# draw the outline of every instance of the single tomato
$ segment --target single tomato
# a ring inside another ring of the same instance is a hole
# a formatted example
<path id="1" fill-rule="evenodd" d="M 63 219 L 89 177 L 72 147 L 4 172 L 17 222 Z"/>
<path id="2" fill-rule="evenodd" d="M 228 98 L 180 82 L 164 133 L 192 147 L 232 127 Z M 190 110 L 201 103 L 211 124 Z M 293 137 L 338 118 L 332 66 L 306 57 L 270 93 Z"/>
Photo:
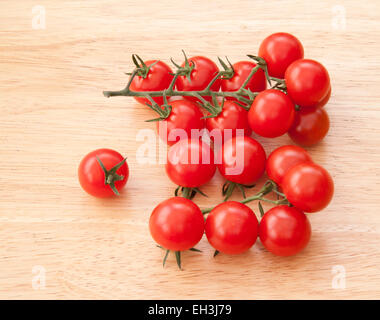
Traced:
<path id="1" fill-rule="evenodd" d="M 204 231 L 204 220 L 203 215 L 199 207 L 191 200 L 181 197 L 173 197 L 162 202 L 156 207 L 154 209 L 150 217 L 149 224 L 150 233 L 155 241 L 164 248 L 168 250 L 181 251 L 187 250 L 195 246 L 202 238 Z"/>
<path id="2" fill-rule="evenodd" d="M 176 184 L 183 187 L 192 188 L 198 187 L 208 182 L 213 176 L 216 170 L 213 151 L 209 145 L 198 139 L 185 139 L 179 141 L 169 149 L 167 157 L 166 170 L 168 177 Z"/>
<path id="3" fill-rule="evenodd" d="M 298 144 L 305 146 L 310 146 L 315 144 L 321 141 L 327 134 L 329 130 L 330 124 L 329 118 L 327 113 L 324 108 L 316 107 L 310 107 L 306 108 L 302 108 L 296 112 L 293 124 L 292 125 L 288 132 L 288 134 L 292 140 Z"/>
<path id="4" fill-rule="evenodd" d="M 186 139 L 191 138 L 193 132 L 195 134 L 199 133 L 205 126 L 205 119 L 203 119 L 203 114 L 197 105 L 193 102 L 187 100 L 181 99 L 183 100 L 176 100 L 169 103 L 172 108 L 169 117 L 162 121 L 157 121 L 157 130 L 159 135 L 162 140 L 166 142 L 170 145 L 172 145 L 182 139 Z M 196 132 L 192 131 L 195 130 Z"/>
<path id="5" fill-rule="evenodd" d="M 239 90 L 242 86 L 251 72 L 253 68 L 257 66 L 254 62 L 248 61 L 239 61 L 233 65 L 234 74 L 231 78 L 227 79 L 223 79 L 221 82 L 221 90 L 224 92 L 230 92 Z M 264 71 L 260 67 L 255 73 L 244 88 L 249 90 L 253 92 L 258 92 L 262 91 L 266 89 L 266 79 Z M 236 98 L 227 96 L 226 99 L 231 100 L 236 100 Z"/>
<path id="6" fill-rule="evenodd" d="M 161 91 L 169 88 L 171 82 L 173 78 L 172 69 L 165 63 L 161 61 L 154 60 L 150 60 L 145 62 L 146 67 L 150 69 L 149 70 L 146 75 L 140 76 L 142 75 L 137 74 L 132 81 L 130 86 L 130 90 L 135 91 Z M 142 97 L 134 97 L 138 102 L 145 105 L 146 103 L 151 104 L 150 100 L 146 98 Z M 153 97 L 153 99 L 158 105 L 162 105 L 164 101 L 162 97 Z"/>
<path id="7" fill-rule="evenodd" d="M 334 184 L 329 172 L 322 167 L 314 163 L 309 162 L 305 162 L 297 165 L 288 171 L 283 180 L 282 187 L 284 193 L 289 202 L 298 208 L 305 212 L 316 212 L 325 208 L 330 202 L 333 196 L 334 190 Z"/>
<path id="8" fill-rule="evenodd" d="M 218 166 L 218 168 L 223 177 L 232 182 L 244 185 L 251 185 L 259 179 L 263 174 L 265 170 L 266 156 L 265 151 L 260 143 L 251 137 L 243 136 L 237 136 L 224 142 L 221 152 L 221 162 Z"/>
<path id="9" fill-rule="evenodd" d="M 234 201 L 228 201 L 222 203 L 217 206 L 208 214 L 205 225 L 205 231 L 208 241 L 214 248 L 220 252 L 228 254 L 239 254 L 244 252 L 251 248 L 256 241 L 258 233 L 258 221 L 256 216 L 250 208 L 244 204 Z"/>
<path id="10" fill-rule="evenodd" d="M 211 138 L 214 142 L 214 148 L 222 147 L 221 146 L 224 141 L 236 136 L 238 130 L 240 129 L 244 135 L 250 136 L 252 132 L 248 122 L 248 111 L 234 102 L 232 101 L 225 101 L 222 110 L 216 117 L 206 118 L 206 127 L 210 134 Z"/>
<path id="11" fill-rule="evenodd" d="M 305 214 L 300 210 L 294 207 L 290 207 L 285 205 L 280 205 L 273 208 L 266 212 L 260 222 L 259 231 L 260 240 L 266 249 L 272 253 L 279 256 L 291 256 L 297 254 L 307 246 L 311 237 L 311 226 L 309 221 Z"/>
<path id="12" fill-rule="evenodd" d="M 261 136 L 273 138 L 280 136 L 286 133 L 292 125 L 295 114 L 295 106 L 289 97 L 281 91 L 273 89 L 268 89 L 257 95 L 248 113 L 248 119 L 250 126 L 255 133 Z"/>
<path id="13" fill-rule="evenodd" d="M 126 185 L 129 175 L 129 170 L 127 162 L 120 153 L 110 149 L 98 149 L 87 154 L 80 163 L 78 170 L 78 175 L 79 181 L 83 189 L 88 193 L 93 196 L 101 198 L 109 197 L 115 194 L 119 195 L 119 191 Z"/>
<path id="14" fill-rule="evenodd" d="M 302 45 L 300 41 L 294 36 L 288 33 L 275 33 L 271 35 L 264 39 L 260 46 L 258 55 L 266 61 L 269 75 L 278 78 L 283 79 L 286 70 L 290 64 L 299 59 L 302 59 L 304 55 L 304 50 Z"/>
<path id="15" fill-rule="evenodd" d="M 205 89 L 214 77 L 218 74 L 219 70 L 218 66 L 211 60 L 209 58 L 201 56 L 196 56 L 189 59 L 188 60 L 189 65 L 192 69 L 190 75 L 190 79 L 186 76 L 179 76 L 176 82 L 176 86 L 179 91 L 200 91 Z M 211 91 L 219 91 L 220 87 L 221 80 L 217 79 L 211 87 Z M 197 98 L 189 96 L 184 96 L 185 99 L 195 102 L 195 101 L 199 101 Z M 202 97 L 210 102 L 212 98 L 209 96 Z M 186 67 L 186 60 L 182 65 L 182 67 Z"/>
<path id="16" fill-rule="evenodd" d="M 289 97 L 291 98 L 293 102 L 301 107 L 317 106 L 327 95 L 330 88 L 330 80 L 328 72 L 324 66 L 315 60 L 305 59 L 301 59 L 294 62 L 286 69 L 285 76 L 285 81 Z"/>
<path id="17" fill-rule="evenodd" d="M 286 145 L 278 148 L 273 151 L 272 152 L 267 159 L 266 170 L 268 177 L 279 185 L 281 186 L 284 177 L 289 170 L 295 166 L 301 163 L 306 162 L 313 162 L 310 156 L 306 150 L 300 147 L 292 145 Z"/>

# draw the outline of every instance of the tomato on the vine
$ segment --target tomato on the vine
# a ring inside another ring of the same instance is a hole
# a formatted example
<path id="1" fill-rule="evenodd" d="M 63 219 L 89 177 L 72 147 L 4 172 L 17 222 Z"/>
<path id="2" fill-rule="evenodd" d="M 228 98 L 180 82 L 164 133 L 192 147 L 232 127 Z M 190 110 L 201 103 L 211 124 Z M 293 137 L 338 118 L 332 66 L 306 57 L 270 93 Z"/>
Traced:
<path id="1" fill-rule="evenodd" d="M 214 77 L 218 74 L 219 70 L 218 66 L 214 62 L 208 58 L 203 56 L 196 56 L 188 59 L 189 67 L 191 68 L 190 79 L 186 76 L 179 76 L 176 82 L 176 86 L 179 91 L 200 91 L 205 89 Z M 219 91 L 221 82 L 218 78 L 211 86 L 211 91 Z M 184 98 L 193 101 L 199 101 L 197 98 L 189 96 L 184 96 Z M 208 101 L 212 101 L 210 96 L 204 96 L 203 98 Z M 182 65 L 182 67 L 186 67 L 186 60 Z"/>
<path id="2" fill-rule="evenodd" d="M 253 131 L 259 135 L 264 137 L 268 137 L 272 138 L 280 136 L 286 133 L 292 125 L 295 114 L 295 106 L 289 97 L 279 90 L 269 89 L 258 94 L 255 99 L 249 111 L 248 116 L 249 123 Z"/>
<path id="3" fill-rule="evenodd" d="M 314 163 L 309 162 L 305 162 L 297 165 L 288 171 L 283 180 L 282 187 L 284 193 L 289 202 L 298 208 L 305 212 L 316 212 L 325 208 L 330 202 L 333 196 L 334 190 L 334 184 L 329 172 L 322 167 Z"/>
<path id="4" fill-rule="evenodd" d="M 242 128 L 244 135 L 250 136 L 252 132 L 248 122 L 248 111 L 234 102 L 232 101 L 225 101 L 222 110 L 216 117 L 206 118 L 206 127 L 210 134 L 211 138 L 215 144 L 221 143 L 229 138 L 236 136 L 237 130 Z M 231 129 L 229 133 L 228 129 Z"/>
<path id="5" fill-rule="evenodd" d="M 301 145 L 306 146 L 310 146 L 315 144 L 319 142 L 327 135 L 330 125 L 328 114 L 324 108 L 316 107 L 310 107 L 306 108 L 302 108 L 296 112 L 293 124 L 292 125 L 288 132 L 288 134 L 293 141 Z"/>
<path id="6" fill-rule="evenodd" d="M 182 99 L 183 100 L 176 100 L 169 103 L 171 107 L 171 111 L 169 116 L 165 120 L 157 122 L 157 130 L 159 135 L 162 140 L 168 143 L 168 145 L 172 145 L 182 139 L 186 139 L 191 138 L 193 130 L 202 130 L 205 126 L 205 119 L 203 119 L 204 116 L 202 112 L 196 104 L 190 101 Z"/>
<path id="7" fill-rule="evenodd" d="M 118 195 L 120 190 L 126 185 L 129 175 L 129 169 L 126 161 L 120 153 L 110 149 L 98 149 L 91 152 L 84 157 L 80 163 L 78 170 L 78 176 L 80 184 L 85 191 L 91 195 L 101 198 L 109 197 L 115 194 Z"/>
<path id="8" fill-rule="evenodd" d="M 289 170 L 295 166 L 301 163 L 306 162 L 313 162 L 310 156 L 306 150 L 300 147 L 292 145 L 284 145 L 274 150 L 269 156 L 267 160 L 266 169 L 267 174 L 269 178 L 281 186 L 284 177 Z"/>
<path id="9" fill-rule="evenodd" d="M 155 60 L 150 60 L 145 62 L 144 68 L 149 68 L 148 74 L 141 75 L 137 74 L 132 81 L 130 86 L 130 90 L 135 91 L 161 91 L 169 88 L 171 82 L 173 78 L 172 69 L 165 63 L 161 61 Z M 150 100 L 144 97 L 134 97 L 138 102 L 145 105 L 147 103 L 151 104 Z M 164 101 L 162 97 L 153 97 L 153 99 L 158 105 L 162 105 Z"/>
<path id="10" fill-rule="evenodd" d="M 300 41 L 294 36 L 288 33 L 284 33 L 275 33 L 271 35 L 264 39 L 260 46 L 258 55 L 266 60 L 269 75 L 278 78 L 283 79 L 286 70 L 289 65 L 295 61 L 303 58 L 304 54 L 304 50 L 302 45 Z"/>
<path id="11" fill-rule="evenodd" d="M 258 233 L 258 221 L 256 216 L 250 208 L 244 204 L 234 201 L 228 201 L 222 203 L 217 206 L 208 214 L 205 225 L 205 231 L 208 241 L 214 248 L 220 252 L 228 254 L 239 254 L 244 252 L 253 246 L 256 241 Z"/>
<path id="12" fill-rule="evenodd" d="M 223 177 L 232 182 L 247 186 L 251 185 L 259 179 L 263 174 L 265 169 L 266 157 L 265 151 L 260 143 L 248 136 L 237 136 L 224 142 L 221 152 L 221 162 L 218 166 L 218 168 Z"/>
<path id="13" fill-rule="evenodd" d="M 246 80 L 253 68 L 257 66 L 256 64 L 250 61 L 240 61 L 232 65 L 234 73 L 232 77 L 228 79 L 223 79 L 221 82 L 221 91 L 228 92 L 235 91 L 239 90 Z M 249 90 L 253 92 L 258 92 L 262 91 L 266 89 L 266 79 L 264 71 L 260 67 L 255 73 L 244 88 Z M 227 96 L 226 99 L 231 100 L 236 100 L 236 98 Z"/>
<path id="14" fill-rule="evenodd" d="M 194 202 L 188 199 L 181 197 L 173 197 L 161 202 L 153 211 L 150 217 L 149 224 L 150 233 L 155 241 L 165 249 L 176 251 L 182 251 L 187 250 L 195 246 L 202 238 L 204 231 L 204 220 L 202 212 Z"/>
<path id="15" fill-rule="evenodd" d="M 179 141 L 170 148 L 167 156 L 166 171 L 169 178 L 177 185 L 188 188 L 196 188 L 208 182 L 213 176 L 216 170 L 213 151 L 209 145 L 199 139 L 185 139 Z"/>
<path id="16" fill-rule="evenodd" d="M 326 96 L 330 88 L 330 80 L 328 72 L 324 66 L 315 60 L 305 59 L 301 59 L 294 62 L 286 69 L 285 76 L 285 82 L 288 94 L 294 103 L 302 107 L 309 107 L 318 105 Z"/>
<path id="17" fill-rule="evenodd" d="M 262 243 L 267 250 L 276 255 L 281 256 L 289 256 L 297 254 L 307 246 L 311 237 L 311 226 L 309 220 L 303 212 L 297 208 L 284 205 L 274 207 L 266 212 L 260 222 L 259 229 L 259 236 Z"/>

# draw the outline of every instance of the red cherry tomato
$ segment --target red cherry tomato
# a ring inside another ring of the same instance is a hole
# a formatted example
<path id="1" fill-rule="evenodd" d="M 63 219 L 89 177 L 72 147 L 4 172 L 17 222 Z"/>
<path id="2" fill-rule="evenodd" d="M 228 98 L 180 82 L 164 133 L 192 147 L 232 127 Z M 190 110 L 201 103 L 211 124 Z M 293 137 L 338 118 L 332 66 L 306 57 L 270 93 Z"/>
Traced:
<path id="1" fill-rule="evenodd" d="M 291 127 L 288 132 L 289 135 L 292 140 L 297 143 L 304 146 L 310 146 L 315 144 L 319 142 L 327 135 L 330 125 L 328 114 L 324 108 L 314 107 L 307 108 L 302 108 L 296 112 L 294 121 Z"/>
<path id="2" fill-rule="evenodd" d="M 244 137 L 238 136 L 226 141 L 223 145 L 221 153 L 221 162 L 218 166 L 220 173 L 229 181 L 244 185 L 251 185 L 261 177 L 265 169 L 266 155 L 262 145 L 251 137 L 243 136 Z"/>
<path id="3" fill-rule="evenodd" d="M 223 79 L 221 82 L 221 87 L 222 91 L 227 92 L 235 91 L 239 90 L 244 83 L 253 68 L 256 67 L 256 64 L 250 61 L 241 61 L 234 64 L 233 67 L 234 71 L 234 75 L 229 79 Z M 249 89 L 253 92 L 257 92 L 262 91 L 266 89 L 266 79 L 264 71 L 262 69 L 258 69 L 245 87 L 245 89 Z M 237 100 L 233 97 L 226 97 L 226 99 L 231 100 Z"/>
<path id="4" fill-rule="evenodd" d="M 300 147 L 292 145 L 286 145 L 278 148 L 273 151 L 272 152 L 267 159 L 266 170 L 268 177 L 279 185 L 281 185 L 284 177 L 289 170 L 295 166 L 301 163 L 306 162 L 312 162 L 311 158 L 307 151 Z"/>
<path id="5" fill-rule="evenodd" d="M 193 188 L 198 187 L 208 182 L 213 176 L 216 170 L 213 152 L 209 145 L 200 140 L 190 139 L 181 140 L 171 147 L 168 153 L 166 168 L 167 176 L 176 184 L 183 187 Z"/>
<path id="6" fill-rule="evenodd" d="M 323 65 L 316 61 L 308 59 L 301 59 L 294 62 L 286 69 L 285 76 L 285 81 L 287 88 L 288 95 L 292 99 L 294 103 L 302 107 L 307 107 L 314 106 L 321 102 L 326 96 L 330 88 L 330 80 L 328 72 Z"/>
<path id="7" fill-rule="evenodd" d="M 88 193 L 93 196 L 101 198 L 109 197 L 120 191 L 125 185 L 129 176 L 129 167 L 121 154 L 111 149 L 98 149 L 87 154 L 82 160 L 78 169 L 78 175 L 79 181 L 83 189 Z M 120 167 L 114 172 L 111 170 L 120 163 L 122 163 Z M 99 159 L 106 169 L 107 173 L 103 170 L 101 165 L 98 160 Z M 110 187 L 114 187 L 114 190 Z"/>
<path id="8" fill-rule="evenodd" d="M 297 38 L 292 35 L 288 33 L 274 33 L 263 40 L 260 46 L 259 51 L 259 56 L 263 58 L 266 61 L 269 75 L 278 78 L 283 79 L 286 70 L 289 65 L 298 59 L 302 59 L 304 55 L 304 51 L 303 47 L 301 43 Z"/>
<path id="9" fill-rule="evenodd" d="M 201 211 L 197 205 L 192 201 L 188 199 L 180 197 L 173 197 L 162 202 L 153 210 L 149 222 L 150 233 L 155 241 L 164 248 L 168 250 L 180 251 L 187 250 L 195 246 L 202 238 L 204 231 L 204 219 Z"/>
<path id="10" fill-rule="evenodd" d="M 176 86 L 179 91 L 200 91 L 205 89 L 211 81 L 217 74 L 219 70 L 218 66 L 211 60 L 205 57 L 201 56 L 196 56 L 188 59 L 190 66 L 194 66 L 190 76 L 191 81 L 188 80 L 186 76 L 179 76 L 176 82 Z M 220 87 L 221 80 L 217 79 L 211 87 L 211 91 L 219 91 Z M 193 97 L 188 96 L 184 96 L 185 99 L 192 101 L 198 101 L 198 99 Z M 211 96 L 205 96 L 204 99 L 211 101 Z M 185 62 L 182 65 L 183 68 L 185 66 Z"/>
<path id="11" fill-rule="evenodd" d="M 205 233 L 210 244 L 217 250 L 223 253 L 230 254 L 239 254 L 244 252 L 253 246 L 256 241 L 258 233 L 258 221 L 253 211 L 247 206 L 239 202 L 233 201 L 228 201 L 220 204 L 211 211 L 207 217 L 205 227 Z"/>
<path id="12" fill-rule="evenodd" d="M 330 202 L 333 196 L 334 190 L 334 186 L 333 181 L 329 173 L 322 167 L 314 163 L 301 163 L 290 169 L 283 179 L 282 188 L 285 195 L 289 202 L 298 208 L 305 212 L 316 212 L 325 208 Z"/>
<path id="13" fill-rule="evenodd" d="M 247 115 L 248 117 L 248 111 L 243 108 L 232 101 L 225 101 L 221 112 L 218 116 L 206 119 L 206 129 L 211 133 L 211 138 L 215 144 L 222 144 L 224 140 L 236 136 L 237 129 L 241 129 L 244 130 L 244 135 L 251 136 L 252 131 L 249 125 Z M 227 129 L 231 129 L 230 133 L 226 128 Z M 215 148 L 220 147 L 214 145 Z M 214 137 L 213 132 L 215 135 Z"/>
<path id="14" fill-rule="evenodd" d="M 259 231 L 260 240 L 266 249 L 272 253 L 279 256 L 289 256 L 297 254 L 306 247 L 309 242 L 311 235 L 311 226 L 309 221 L 305 214 L 300 210 L 294 207 L 290 207 L 285 205 L 280 205 L 273 208 L 266 212 L 260 222 Z"/>
<path id="15" fill-rule="evenodd" d="M 157 121 L 157 130 L 159 135 L 161 139 L 171 145 L 177 142 L 181 139 L 186 139 L 191 138 L 192 130 L 202 130 L 205 126 L 205 119 L 203 119 L 204 115 L 196 104 L 187 100 L 176 100 L 169 103 L 172 108 L 171 112 L 168 118 L 162 121 Z"/>
<path id="16" fill-rule="evenodd" d="M 249 123 L 253 131 L 259 135 L 272 138 L 280 136 L 286 133 L 292 125 L 295 114 L 295 106 L 288 96 L 279 90 L 269 89 L 260 93 L 255 99 L 249 111 L 248 116 Z"/>
<path id="17" fill-rule="evenodd" d="M 150 69 L 146 77 L 144 78 L 141 76 L 136 75 L 132 81 L 130 88 L 133 91 L 159 91 L 164 90 L 168 88 L 173 78 L 172 69 L 165 63 L 161 61 L 155 62 L 158 60 L 150 60 L 145 62 L 148 67 L 154 63 L 155 63 Z M 146 98 L 140 97 L 134 97 L 138 102 L 145 105 L 147 103 L 151 104 L 150 100 Z M 153 97 L 153 99 L 157 104 L 162 105 L 164 101 L 162 97 Z"/>

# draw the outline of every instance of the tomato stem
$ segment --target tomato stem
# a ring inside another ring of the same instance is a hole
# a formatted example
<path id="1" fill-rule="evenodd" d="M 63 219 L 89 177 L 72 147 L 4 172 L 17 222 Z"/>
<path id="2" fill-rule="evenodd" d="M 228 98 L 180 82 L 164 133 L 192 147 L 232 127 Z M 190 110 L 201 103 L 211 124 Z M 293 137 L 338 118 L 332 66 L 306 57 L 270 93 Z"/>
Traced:
<path id="1" fill-rule="evenodd" d="M 105 185 L 109 185 L 110 187 L 116 195 L 120 195 L 119 192 L 116 187 L 115 184 L 116 181 L 124 180 L 124 176 L 122 175 L 117 174 L 116 171 L 124 164 L 127 159 L 127 158 L 124 159 L 109 170 L 107 170 L 102 162 L 97 155 L 96 158 L 105 175 L 105 182 L 104 180 Z"/>

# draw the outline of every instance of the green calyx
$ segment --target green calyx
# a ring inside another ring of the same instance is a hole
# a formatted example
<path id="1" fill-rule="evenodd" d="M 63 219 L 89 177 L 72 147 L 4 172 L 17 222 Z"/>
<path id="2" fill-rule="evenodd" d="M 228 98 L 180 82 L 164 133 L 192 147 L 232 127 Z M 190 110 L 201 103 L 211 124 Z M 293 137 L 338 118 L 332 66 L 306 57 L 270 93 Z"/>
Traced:
<path id="1" fill-rule="evenodd" d="M 167 119 L 171 113 L 172 109 L 172 106 L 168 104 L 167 97 L 166 98 L 166 93 L 165 90 L 163 94 L 164 104 L 160 107 L 149 95 L 147 96 L 148 100 L 152 103 L 146 103 L 146 105 L 154 111 L 158 113 L 159 117 L 154 119 L 146 120 L 146 122 L 152 122 L 161 121 Z"/>
<path id="2" fill-rule="evenodd" d="M 155 62 L 148 66 L 145 63 L 137 54 L 133 54 L 132 57 L 133 63 L 135 64 L 136 68 L 135 70 L 136 74 L 137 75 L 145 79 L 147 76 L 151 67 L 152 67 L 160 60 L 155 61 Z"/>
<path id="3" fill-rule="evenodd" d="M 194 61 L 189 61 L 186 54 L 184 50 L 182 50 L 185 60 L 185 64 L 183 67 L 179 65 L 171 58 L 171 61 L 177 69 L 176 75 L 177 73 L 178 75 L 179 76 L 185 76 L 190 83 L 191 83 L 191 74 L 195 66 L 195 65 Z M 189 63 L 191 62 L 191 64 Z"/>
<path id="4" fill-rule="evenodd" d="M 182 270 L 181 265 L 181 251 L 174 251 L 178 268 L 181 270 Z M 166 249 L 163 247 L 159 245 L 156 246 L 166 251 L 165 255 L 163 259 L 163 267 L 165 266 L 168 256 L 171 250 Z M 201 250 L 194 248 L 190 248 L 189 250 L 191 251 L 198 252 L 202 252 Z"/>
<path id="5" fill-rule="evenodd" d="M 178 186 L 175 191 L 174 194 L 176 197 L 181 195 L 183 197 L 192 200 L 195 196 L 198 193 L 202 195 L 203 196 L 208 197 L 207 195 L 198 188 L 190 188 L 186 187 Z"/>
<path id="6" fill-rule="evenodd" d="M 127 159 L 127 158 L 124 159 L 112 168 L 109 170 L 107 170 L 102 162 L 97 155 L 96 158 L 103 171 L 105 175 L 105 182 L 104 180 L 105 185 L 109 185 L 113 191 L 116 195 L 120 195 L 119 192 L 115 186 L 115 181 L 120 181 L 124 179 L 124 176 L 122 175 L 117 174 L 116 171 L 124 164 Z"/>
<path id="7" fill-rule="evenodd" d="M 225 71 L 220 72 L 220 76 L 221 78 L 226 80 L 227 79 L 231 79 L 234 75 L 235 72 L 233 66 L 227 57 L 226 55 L 225 59 L 226 58 L 228 65 L 219 57 L 218 58 L 218 59 L 224 70 Z"/>

